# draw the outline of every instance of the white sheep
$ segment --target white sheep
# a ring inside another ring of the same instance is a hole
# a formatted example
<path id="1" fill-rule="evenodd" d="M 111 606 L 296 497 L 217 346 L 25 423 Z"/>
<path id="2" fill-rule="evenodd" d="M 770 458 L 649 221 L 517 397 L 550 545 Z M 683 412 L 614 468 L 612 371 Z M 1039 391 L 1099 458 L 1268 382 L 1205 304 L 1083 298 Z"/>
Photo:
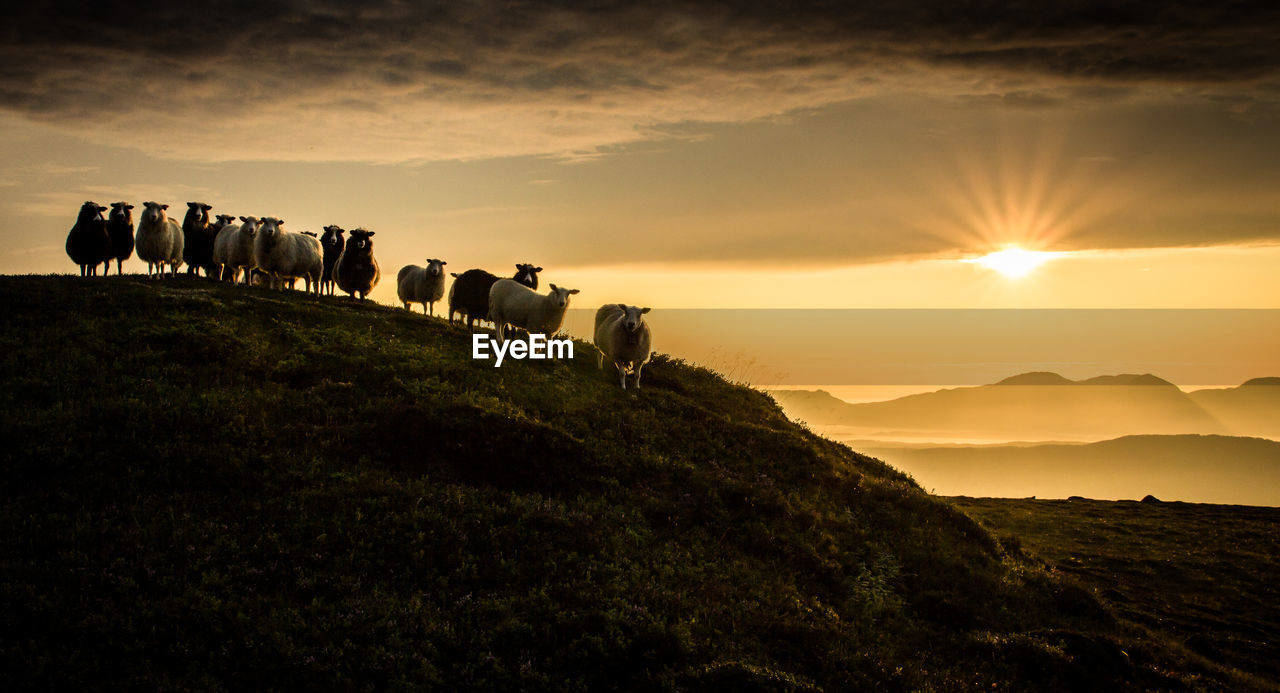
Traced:
<path id="1" fill-rule="evenodd" d="M 148 274 L 152 275 L 154 267 L 156 276 L 163 276 L 165 265 L 169 266 L 172 275 L 176 275 L 178 268 L 183 262 L 184 237 L 180 223 L 167 217 L 166 211 L 170 205 L 146 201 L 138 224 L 135 241 L 135 249 L 139 258 L 148 263 Z"/>
<path id="2" fill-rule="evenodd" d="M 614 365 L 618 372 L 622 388 L 626 390 L 626 379 L 629 372 L 633 373 L 635 388 L 640 388 L 641 370 L 650 357 L 651 334 L 649 326 L 642 317 L 651 310 L 623 304 L 607 304 L 598 309 L 595 320 L 594 343 L 600 352 L 598 366 L 603 370 L 606 358 Z"/>
<path id="3" fill-rule="evenodd" d="M 283 288 L 285 279 L 293 280 L 302 276 L 306 282 L 305 291 L 319 293 L 319 283 L 323 268 L 322 253 L 319 241 L 314 237 L 288 231 L 283 228 L 283 220 L 273 217 L 263 217 L 261 221 L 254 240 L 254 262 L 257 268 L 269 275 L 269 285 L 273 288 Z"/>
<path id="4" fill-rule="evenodd" d="M 580 290 L 560 288 L 550 283 L 550 294 L 542 295 L 512 279 L 499 279 L 490 287 L 488 319 L 495 324 L 499 344 L 505 343 L 505 325 L 522 328 L 529 332 L 550 335 L 559 331 L 570 300 L 570 295 L 578 294 Z"/>
<path id="5" fill-rule="evenodd" d="M 249 284 L 251 271 L 255 267 L 254 242 L 258 228 L 259 220 L 252 216 L 240 216 L 241 225 L 229 220 L 222 226 L 215 240 L 213 259 L 215 263 L 222 266 L 221 279 L 235 284 L 244 272 L 245 284 Z"/>
<path id="6" fill-rule="evenodd" d="M 397 285 L 398 295 L 406 310 L 411 310 L 410 303 L 423 303 L 424 313 L 434 315 L 434 302 L 441 300 L 444 294 L 445 274 L 443 267 L 447 262 L 436 259 L 428 259 L 426 267 L 411 265 L 406 266 L 399 271 Z"/>

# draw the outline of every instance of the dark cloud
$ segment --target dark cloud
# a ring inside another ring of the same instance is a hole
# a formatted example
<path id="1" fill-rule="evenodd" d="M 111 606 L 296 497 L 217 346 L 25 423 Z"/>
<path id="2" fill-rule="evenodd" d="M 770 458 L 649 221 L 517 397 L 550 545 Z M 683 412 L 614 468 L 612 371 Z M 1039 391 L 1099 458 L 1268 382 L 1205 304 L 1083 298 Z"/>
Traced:
<path id="1" fill-rule="evenodd" d="M 378 102 L 388 117 L 361 123 L 386 132 L 402 158 L 429 158 L 574 151 L 636 139 L 655 126 L 691 120 L 739 120 L 843 100 L 885 89 L 930 89 L 1030 108 L 1061 107 L 1060 87 L 1115 89 L 1146 85 L 1200 88 L 1216 98 L 1274 104 L 1280 71 L 1280 7 L 1272 3 L 1095 3 L 889 2 L 577 2 L 250 2 L 237 0 L 191 4 L 164 2 L 31 3 L 10 14 L 0 35 L 0 106 L 37 120 L 123 132 L 187 134 L 211 114 L 220 121 L 199 137 L 243 136 L 303 126 L 289 114 L 299 106 L 328 104 L 333 118 L 309 123 L 318 131 L 342 121 L 342 103 Z M 514 123 L 491 118 L 495 103 L 512 107 L 511 119 L 526 130 L 520 138 L 501 135 Z M 335 158 L 362 158 L 358 142 L 327 151 Z M 415 144 L 409 126 L 438 133 L 438 141 Z M 1011 76 L 1023 81 L 1007 89 L 993 83 Z M 270 152 L 264 141 L 251 141 L 254 151 Z"/>

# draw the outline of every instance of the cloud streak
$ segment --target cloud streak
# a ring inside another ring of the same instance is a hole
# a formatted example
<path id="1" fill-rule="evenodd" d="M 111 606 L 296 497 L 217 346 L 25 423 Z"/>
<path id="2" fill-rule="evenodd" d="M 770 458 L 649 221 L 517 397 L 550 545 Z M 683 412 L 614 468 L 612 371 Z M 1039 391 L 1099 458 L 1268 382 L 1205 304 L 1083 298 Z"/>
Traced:
<path id="1" fill-rule="evenodd" d="M 32 3 L 6 22 L 0 52 L 0 107 L 27 118 L 163 156 L 200 160 L 334 160 L 396 162 L 523 155 L 588 156 L 610 146 L 674 135 L 673 125 L 690 122 L 739 122 L 891 91 L 928 92 L 1021 107 L 1063 107 L 1093 90 L 1092 98 L 1109 98 L 1132 89 L 1177 89 L 1194 98 L 1221 100 L 1243 110 L 1273 107 L 1280 93 L 1280 53 L 1274 50 L 1280 11 L 1265 3 L 1220 9 L 1151 2 L 1117 11 L 1106 3 L 1075 3 L 1070 9 L 967 3 L 790 3 L 456 2 L 414 3 L 387 0 L 364 3 L 212 2 L 189 6 L 169 3 Z"/>

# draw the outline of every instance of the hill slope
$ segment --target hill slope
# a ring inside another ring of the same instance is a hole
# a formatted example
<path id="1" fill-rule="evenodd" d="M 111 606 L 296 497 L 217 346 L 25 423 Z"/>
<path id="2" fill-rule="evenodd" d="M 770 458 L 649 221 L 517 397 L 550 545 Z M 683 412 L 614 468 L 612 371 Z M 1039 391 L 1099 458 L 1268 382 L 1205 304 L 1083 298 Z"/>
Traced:
<path id="1" fill-rule="evenodd" d="M 646 372 L 645 391 L 624 393 L 599 373 L 585 345 L 567 362 L 509 362 L 500 369 L 470 359 L 465 329 L 386 307 L 179 279 L 0 277 L 1 436 L 7 443 L 3 474 L 0 684 L 5 688 L 381 688 L 395 685 L 447 689 L 729 688 L 739 690 L 992 688 L 1171 688 L 1234 676 L 1131 638 L 1091 596 L 1001 545 L 968 517 L 882 464 L 810 434 L 789 422 L 767 396 L 661 357 Z"/>
<path id="2" fill-rule="evenodd" d="M 1109 499 L 1138 499 L 1150 494 L 1164 500 L 1280 506 L 1280 442 L 1263 439 L 1219 436 L 1180 435 L 1176 436 L 1130 436 L 1090 444 L 962 447 L 892 448 L 867 447 L 862 450 L 906 471 L 926 488 L 943 495 L 981 495 L 1023 498 L 1030 496 L 1065 498 L 1073 495 Z"/>

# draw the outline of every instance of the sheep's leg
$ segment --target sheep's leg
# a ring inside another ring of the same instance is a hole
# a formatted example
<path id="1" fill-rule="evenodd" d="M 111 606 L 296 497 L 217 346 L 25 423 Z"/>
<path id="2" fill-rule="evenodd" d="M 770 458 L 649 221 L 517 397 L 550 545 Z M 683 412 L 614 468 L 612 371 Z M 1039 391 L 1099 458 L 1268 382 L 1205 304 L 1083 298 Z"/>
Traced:
<path id="1" fill-rule="evenodd" d="M 635 373 L 634 382 L 636 389 L 640 388 L 641 373 L 644 364 L 641 363 L 635 367 Z"/>
<path id="2" fill-rule="evenodd" d="M 615 361 L 614 364 L 617 370 L 620 377 L 620 383 L 623 390 L 627 389 L 626 388 L 626 370 L 624 365 L 620 363 Z"/>
<path id="3" fill-rule="evenodd" d="M 603 370 L 604 355 L 603 351 L 598 350 L 598 369 Z"/>

